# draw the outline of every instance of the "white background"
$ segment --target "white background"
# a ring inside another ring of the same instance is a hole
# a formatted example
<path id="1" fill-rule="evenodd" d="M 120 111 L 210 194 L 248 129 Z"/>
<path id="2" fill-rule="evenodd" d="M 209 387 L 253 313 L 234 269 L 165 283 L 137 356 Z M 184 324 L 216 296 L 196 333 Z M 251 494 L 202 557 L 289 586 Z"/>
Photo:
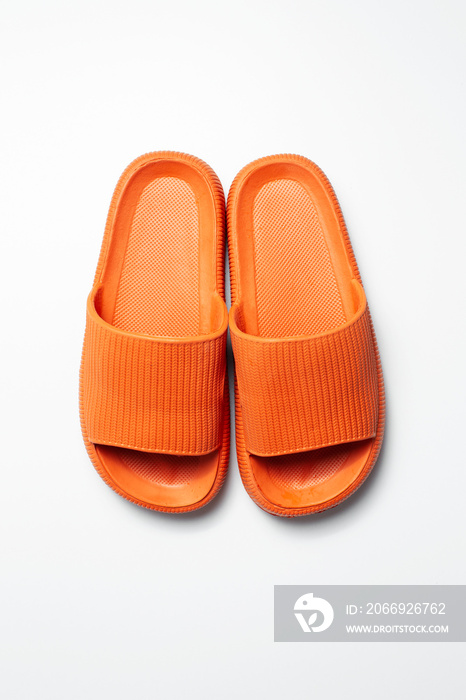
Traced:
<path id="1" fill-rule="evenodd" d="M 1 546 L 0 693 L 5 700 L 154 697 L 183 698 L 431 698 L 460 696 L 463 676 L 464 644 L 273 644 L 273 584 L 465 583 L 465 259 L 465 4 L 460 0 L 304 0 L 79 2 L 3 1 L 1 5 L 1 359 Z M 139 154 L 158 149 L 181 150 L 205 159 L 219 174 L 226 191 L 238 169 L 257 157 L 291 151 L 313 158 L 329 176 L 342 205 L 376 325 L 386 379 L 388 415 L 384 449 L 371 479 L 346 505 L 320 516 L 290 521 L 265 514 L 249 498 L 241 485 L 233 446 L 229 476 L 221 495 L 205 510 L 185 517 L 148 512 L 123 500 L 104 484 L 93 468 L 82 443 L 78 417 L 78 375 L 87 295 L 92 282 L 111 194 L 122 169 Z"/>

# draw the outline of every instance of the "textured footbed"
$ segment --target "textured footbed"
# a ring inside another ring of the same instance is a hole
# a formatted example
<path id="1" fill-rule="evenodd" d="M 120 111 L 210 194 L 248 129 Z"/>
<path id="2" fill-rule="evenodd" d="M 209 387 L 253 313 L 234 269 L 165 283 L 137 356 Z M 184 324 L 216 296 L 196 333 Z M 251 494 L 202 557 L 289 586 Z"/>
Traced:
<path id="1" fill-rule="evenodd" d="M 188 183 L 176 177 L 158 177 L 146 186 L 137 204 L 126 251 L 116 299 L 113 325 L 128 332 L 168 337 L 196 336 L 199 332 L 200 319 L 199 298 L 199 219 L 195 195 Z M 202 458 L 143 453 L 126 449 L 119 451 L 119 459 L 127 468 L 146 481 L 163 486 L 185 487 L 195 481 Z"/>
<path id="2" fill-rule="evenodd" d="M 346 319 L 334 269 L 316 208 L 305 188 L 294 179 L 277 179 L 262 185 L 254 200 L 253 215 L 257 314 L 259 334 L 265 337 L 280 337 L 317 334 L 334 328 L 344 323 Z M 266 467 L 271 481 L 279 489 L 300 491 L 328 481 L 342 468 L 348 455 L 347 446 L 337 446 L 310 452 L 265 459 L 253 458 Z"/>
<path id="3" fill-rule="evenodd" d="M 346 461 L 348 455 L 347 450 L 344 446 L 339 445 L 313 451 L 311 465 L 310 462 L 309 453 L 301 453 L 267 458 L 268 462 L 267 466 L 270 479 L 275 486 L 282 490 L 303 490 L 327 481 L 337 474 Z M 255 457 L 256 460 L 262 459 Z"/>
<path id="4" fill-rule="evenodd" d="M 256 281 L 256 298 L 259 335 L 266 337 L 279 337 L 316 334 L 336 327 L 345 322 L 346 318 L 330 256 L 316 209 L 305 188 L 295 180 L 280 179 L 264 184 L 254 199 L 253 217 Z M 286 309 L 286 313 L 276 313 L 281 309 Z"/>
<path id="5" fill-rule="evenodd" d="M 202 464 L 203 458 L 199 456 L 187 456 L 182 458 L 172 455 L 165 455 L 161 454 L 157 455 L 126 449 L 120 450 L 120 458 L 127 468 L 139 477 L 152 483 L 170 487 L 185 486 L 195 481 L 198 475 L 200 465 Z"/>
<path id="6" fill-rule="evenodd" d="M 143 191 L 136 208 L 119 284 L 114 312 L 113 325 L 128 332 L 160 336 L 196 336 L 199 332 L 199 219 L 194 192 L 186 181 L 174 177 L 160 177 L 152 181 Z"/>

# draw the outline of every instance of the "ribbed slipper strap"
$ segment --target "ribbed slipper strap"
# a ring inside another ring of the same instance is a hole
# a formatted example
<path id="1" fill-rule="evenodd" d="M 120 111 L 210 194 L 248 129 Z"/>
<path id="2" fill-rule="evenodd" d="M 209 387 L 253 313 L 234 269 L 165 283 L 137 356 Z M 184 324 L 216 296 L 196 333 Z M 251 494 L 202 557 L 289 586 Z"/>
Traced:
<path id="1" fill-rule="evenodd" d="M 108 324 L 98 315 L 95 305 L 96 289 L 88 298 L 83 366 L 84 420 L 90 442 L 149 452 L 156 452 L 183 455 L 202 455 L 210 452 L 220 446 L 222 431 L 228 313 L 222 299 L 223 317 L 220 329 L 209 335 L 192 338 L 160 338 L 127 333 Z"/>
<path id="2" fill-rule="evenodd" d="M 243 333 L 238 326 L 242 327 L 240 306 L 235 305 L 230 312 L 230 326 L 246 446 L 250 453 L 260 456 L 272 456 L 305 451 L 337 444 L 367 439 L 376 436 L 378 412 L 378 377 L 370 317 L 363 288 L 354 280 L 360 307 L 355 316 L 343 326 L 323 334 L 290 338 L 270 339 Z"/>

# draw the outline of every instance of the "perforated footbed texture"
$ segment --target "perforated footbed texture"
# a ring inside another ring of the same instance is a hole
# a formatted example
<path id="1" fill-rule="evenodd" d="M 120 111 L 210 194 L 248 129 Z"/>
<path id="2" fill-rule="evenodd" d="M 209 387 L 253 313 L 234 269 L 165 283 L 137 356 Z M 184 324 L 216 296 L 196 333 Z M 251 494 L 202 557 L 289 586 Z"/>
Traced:
<path id="1" fill-rule="evenodd" d="M 264 184 L 254 199 L 253 214 L 256 294 L 259 334 L 264 337 L 280 337 L 317 334 L 341 325 L 346 319 L 330 255 L 316 208 L 305 188 L 297 181 L 289 179 L 277 179 Z M 345 462 L 347 455 L 346 447 L 337 446 L 312 452 L 312 463 L 308 452 L 266 459 L 270 480 L 278 487 L 287 490 L 299 490 L 317 485 L 335 475 Z"/>
<path id="2" fill-rule="evenodd" d="M 199 331 L 199 221 L 195 195 L 188 183 L 176 177 L 159 177 L 145 187 L 136 208 L 124 260 L 115 308 L 113 325 L 128 332 L 159 336 L 184 336 L 197 335 Z"/>
<path id="3" fill-rule="evenodd" d="M 162 486 L 181 486 L 191 482 L 196 478 L 200 462 L 202 458 L 197 456 L 186 456 L 181 459 L 172 455 L 157 455 L 125 449 L 121 451 L 121 458 L 128 468 L 140 477 L 150 482 L 158 484 Z"/>
<path id="4" fill-rule="evenodd" d="M 309 465 L 309 454 L 304 453 L 268 458 L 270 479 L 277 487 L 286 490 L 299 490 L 314 486 L 333 477 L 344 464 L 347 457 L 347 451 L 344 446 L 339 445 L 313 451 L 312 470 Z"/>
<path id="5" fill-rule="evenodd" d="M 199 217 L 194 193 L 188 183 L 176 177 L 160 177 L 152 181 L 143 191 L 136 207 L 123 265 L 115 308 L 113 325 L 128 332 L 169 337 L 197 335 L 199 331 Z M 168 486 L 182 486 L 194 481 L 200 461 L 199 457 L 180 457 L 121 449 L 118 455 L 127 468 L 147 481 Z"/>
<path id="6" fill-rule="evenodd" d="M 266 337 L 280 337 L 315 334 L 335 328 L 346 320 L 334 271 L 317 211 L 306 189 L 296 181 L 288 179 L 279 179 L 267 183 L 259 191 L 254 200 L 253 217 L 256 281 L 256 295 L 259 335 Z M 287 313 L 276 313 L 281 309 Z"/>

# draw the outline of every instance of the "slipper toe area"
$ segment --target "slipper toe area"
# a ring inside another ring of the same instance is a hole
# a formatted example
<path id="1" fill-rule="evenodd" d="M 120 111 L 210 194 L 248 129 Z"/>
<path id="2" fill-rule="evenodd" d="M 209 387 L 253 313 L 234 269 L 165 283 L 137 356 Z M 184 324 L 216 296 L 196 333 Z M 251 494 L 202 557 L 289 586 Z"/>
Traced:
<path id="1" fill-rule="evenodd" d="M 302 453 L 265 458 L 249 455 L 248 459 L 255 483 L 263 498 L 269 502 L 271 508 L 288 509 L 290 515 L 302 508 L 319 511 L 331 506 L 332 502 L 339 501 L 345 493 L 351 493 L 359 484 L 369 463 L 373 440 L 367 440 L 359 442 L 333 446 Z"/>
<path id="2" fill-rule="evenodd" d="M 102 470 L 119 490 L 141 505 L 151 508 L 187 508 L 204 501 L 214 487 L 220 469 L 221 451 L 217 449 L 208 455 L 198 456 L 180 456 L 148 453 L 106 446 L 95 446 L 95 452 Z"/>

